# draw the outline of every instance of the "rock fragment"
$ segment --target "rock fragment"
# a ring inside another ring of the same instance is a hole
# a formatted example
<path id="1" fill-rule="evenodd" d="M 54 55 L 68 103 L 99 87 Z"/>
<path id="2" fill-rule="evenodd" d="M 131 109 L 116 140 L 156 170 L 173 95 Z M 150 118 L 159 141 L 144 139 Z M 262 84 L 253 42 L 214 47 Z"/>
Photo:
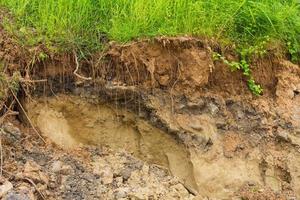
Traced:
<path id="1" fill-rule="evenodd" d="M 7 181 L 5 181 L 3 185 L 0 186 L 0 198 L 7 194 L 9 191 L 13 189 L 13 186 L 11 182 Z"/>

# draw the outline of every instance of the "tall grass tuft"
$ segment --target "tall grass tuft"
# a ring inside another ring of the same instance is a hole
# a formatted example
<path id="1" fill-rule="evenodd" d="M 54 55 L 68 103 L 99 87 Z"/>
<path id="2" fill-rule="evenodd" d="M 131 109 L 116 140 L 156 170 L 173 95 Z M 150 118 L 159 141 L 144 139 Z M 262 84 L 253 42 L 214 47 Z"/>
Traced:
<path id="1" fill-rule="evenodd" d="M 298 0 L 0 0 L 0 5 L 4 6 L 10 9 L 17 19 L 19 28 L 25 27 L 32 27 L 35 31 L 35 40 L 72 47 L 76 46 L 82 48 L 94 49 L 98 47 L 102 38 L 107 37 L 111 40 L 115 40 L 121 42 L 126 42 L 136 38 L 163 35 L 171 36 L 188 34 L 189 35 L 213 37 L 222 40 L 236 43 L 240 45 L 254 45 L 263 40 L 275 40 L 287 44 L 288 49 L 292 52 L 300 52 L 300 6 Z"/>

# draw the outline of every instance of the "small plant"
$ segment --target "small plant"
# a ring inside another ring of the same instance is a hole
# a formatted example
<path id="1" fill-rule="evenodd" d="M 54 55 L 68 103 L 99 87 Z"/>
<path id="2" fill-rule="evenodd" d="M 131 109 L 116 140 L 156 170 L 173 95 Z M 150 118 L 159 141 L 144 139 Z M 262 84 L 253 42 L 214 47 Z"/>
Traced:
<path id="1" fill-rule="evenodd" d="M 287 45 L 288 51 L 291 56 L 291 61 L 295 63 L 299 62 L 300 60 L 300 45 L 298 45 L 289 41 L 288 43 L 287 41 Z"/>
<path id="2" fill-rule="evenodd" d="M 258 96 L 262 94 L 263 90 L 261 86 L 255 82 L 255 81 L 252 76 L 248 81 L 248 85 L 249 89 L 253 92 L 252 93 Z"/>
<path id="3" fill-rule="evenodd" d="M 248 87 L 252 93 L 258 96 L 262 94 L 263 90 L 261 86 L 255 82 L 254 78 L 252 77 L 251 72 L 250 66 L 246 60 L 245 57 L 238 62 L 234 61 L 230 61 L 226 59 L 226 58 L 218 53 L 214 52 L 213 55 L 213 60 L 216 61 L 221 61 L 227 65 L 229 66 L 232 71 L 240 70 L 244 73 L 242 74 L 248 78 L 247 85 L 248 83 Z"/>

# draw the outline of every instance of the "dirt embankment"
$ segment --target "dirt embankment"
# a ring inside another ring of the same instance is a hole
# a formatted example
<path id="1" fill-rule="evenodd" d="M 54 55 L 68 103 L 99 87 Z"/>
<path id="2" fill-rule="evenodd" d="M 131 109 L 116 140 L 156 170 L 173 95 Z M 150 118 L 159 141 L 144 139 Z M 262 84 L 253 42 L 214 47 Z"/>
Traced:
<path id="1" fill-rule="evenodd" d="M 80 60 L 73 53 L 63 56 L 49 56 L 49 59 L 32 62 L 28 60 L 18 64 L 27 53 L 18 50 L 16 55 L 10 52 L 14 47 L 10 47 L 7 41 L 2 42 L 1 59 L 9 70 L 17 69 L 14 65 L 25 67 L 20 68 L 25 82 L 32 81 L 31 96 L 25 101 L 40 100 L 40 95 L 50 97 L 33 108 L 42 123 L 35 123 L 45 136 L 50 129 L 44 130 L 46 122 L 41 108 L 52 106 L 55 112 L 60 113 L 58 118 L 51 118 L 60 127 L 62 121 L 67 123 L 71 130 L 88 130 L 77 125 L 83 123 L 79 117 L 84 117 L 96 123 L 96 127 L 102 127 L 101 123 L 105 124 L 107 119 L 99 119 L 91 112 L 73 103 L 72 111 L 68 111 L 67 104 L 54 107 L 52 101 L 60 97 L 59 93 L 76 95 L 85 101 L 100 99 L 133 111 L 143 119 L 170 136 L 180 145 L 184 146 L 185 159 L 189 164 L 188 174 L 192 174 L 192 185 L 169 175 L 176 170 L 175 165 L 183 161 L 166 151 L 156 153 L 166 157 L 164 162 L 170 163 L 167 170 L 132 157 L 127 153 L 118 153 L 93 147 L 81 148 L 72 154 L 52 144 L 45 145 L 40 141 L 36 143 L 34 132 L 18 134 L 2 126 L 4 130 L 3 137 L 9 142 L 4 142 L 4 178 L 1 183 L 8 185 L 7 181 L 22 185 L 15 186 L 12 195 L 23 194 L 24 188 L 37 197 L 71 199 L 113 198 L 118 199 L 232 199 L 236 198 L 253 199 L 300 199 L 300 153 L 300 68 L 288 61 L 269 56 L 257 59 L 252 63 L 255 80 L 264 87 L 264 94 L 260 97 L 253 96 L 247 88 L 246 81 L 241 72 L 231 72 L 228 66 L 212 60 L 213 47 L 207 42 L 193 38 L 183 37 L 180 38 L 161 38 L 139 41 L 126 45 L 111 44 L 107 51 L 95 55 L 88 61 Z M 128 129 L 128 122 L 124 124 L 113 124 L 114 129 L 125 127 L 133 133 L 133 138 L 143 136 L 135 123 L 131 123 Z M 138 152 L 146 148 L 137 141 L 133 151 Z M 230 59 L 236 58 L 235 54 L 225 50 L 225 55 Z M 87 103 L 87 107 L 96 108 L 94 104 Z M 28 120 L 24 113 L 19 117 Z M 12 176 L 13 170 L 21 173 Z M 130 173 L 122 172 L 129 167 Z M 32 80 L 44 80 L 39 83 Z M 73 115 L 77 117 L 75 123 Z M 95 161 L 100 159 L 100 164 Z M 57 132 L 55 128 L 50 130 Z M 13 140 L 9 140 L 13 134 Z"/>

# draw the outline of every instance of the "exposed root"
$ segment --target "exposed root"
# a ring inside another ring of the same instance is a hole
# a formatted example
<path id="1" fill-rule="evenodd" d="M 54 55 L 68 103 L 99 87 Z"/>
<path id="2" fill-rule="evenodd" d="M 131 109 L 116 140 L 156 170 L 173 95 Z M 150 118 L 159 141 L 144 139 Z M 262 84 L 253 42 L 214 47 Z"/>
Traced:
<path id="1" fill-rule="evenodd" d="M 74 50 L 75 61 L 76 63 L 76 68 L 74 72 L 73 72 L 76 77 L 77 75 L 77 77 L 86 81 L 89 81 L 93 79 L 90 77 L 85 77 L 79 74 L 78 75 L 79 65 L 78 58 Z"/>
<path id="2" fill-rule="evenodd" d="M 2 142 L 2 134 L 3 134 L 1 129 L 0 143 L 0 176 L 4 175 L 3 174 L 3 157 Z"/>
<path id="3" fill-rule="evenodd" d="M 0 118 L 0 126 L 8 116 L 16 116 L 20 113 L 19 112 L 13 111 L 12 108 L 15 103 L 15 101 L 13 101 L 8 108 L 5 104 L 1 105 L 1 108 L 5 108 L 7 110 Z"/>
<path id="4" fill-rule="evenodd" d="M 46 144 L 46 141 L 45 140 L 38 131 L 33 124 L 31 120 L 27 114 L 24 108 L 20 102 L 17 97 L 11 89 L 10 90 L 10 91 L 13 96 L 23 112 L 24 112 L 24 114 L 30 124 L 34 131 L 45 144 Z"/>
<path id="5" fill-rule="evenodd" d="M 24 180 L 29 182 L 36 190 L 42 198 L 43 199 L 45 200 L 46 199 L 44 195 L 38 188 L 34 182 L 35 181 L 30 180 L 32 179 L 27 178 L 23 178 Z"/>

